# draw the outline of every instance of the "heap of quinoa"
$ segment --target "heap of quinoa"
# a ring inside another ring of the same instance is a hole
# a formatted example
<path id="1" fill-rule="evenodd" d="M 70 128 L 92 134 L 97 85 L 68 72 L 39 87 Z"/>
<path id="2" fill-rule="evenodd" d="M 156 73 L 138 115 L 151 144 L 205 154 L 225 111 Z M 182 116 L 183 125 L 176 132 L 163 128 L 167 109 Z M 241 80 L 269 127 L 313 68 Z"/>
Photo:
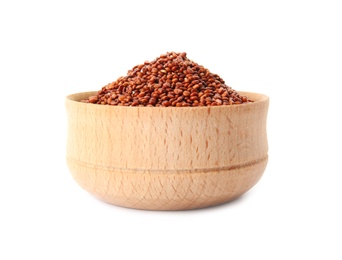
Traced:
<path id="1" fill-rule="evenodd" d="M 216 74 L 211 73 L 209 70 L 187 58 L 187 53 L 183 53 L 169 52 L 160 56 L 151 62 L 145 60 L 144 64 L 134 66 L 126 75 L 119 78 L 115 81 L 106 85 L 96 95 L 80 102 L 117 106 L 126 106 L 185 107 L 234 105 L 253 102 L 246 97 L 241 95 L 230 87 Z"/>

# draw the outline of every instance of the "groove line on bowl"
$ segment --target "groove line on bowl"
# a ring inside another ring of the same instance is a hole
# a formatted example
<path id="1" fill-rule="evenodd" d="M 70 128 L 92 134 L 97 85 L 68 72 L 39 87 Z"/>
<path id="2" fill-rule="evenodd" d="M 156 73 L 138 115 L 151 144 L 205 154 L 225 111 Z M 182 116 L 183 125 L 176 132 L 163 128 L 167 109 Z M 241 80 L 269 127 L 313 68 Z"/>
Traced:
<path id="1" fill-rule="evenodd" d="M 109 166 L 94 164 L 74 159 L 67 156 L 67 160 L 71 161 L 73 163 L 93 168 L 109 170 L 113 171 L 138 173 L 147 172 L 154 173 L 152 172 L 174 173 L 176 174 L 181 173 L 200 173 L 211 172 L 215 171 L 216 172 L 232 170 L 239 169 L 262 163 L 263 162 L 268 159 L 268 155 L 266 155 L 266 156 L 260 159 L 252 161 L 247 163 L 236 165 L 221 167 L 206 168 L 188 169 L 174 169 L 170 170 L 166 169 L 149 169 L 127 168 L 120 168 Z"/>

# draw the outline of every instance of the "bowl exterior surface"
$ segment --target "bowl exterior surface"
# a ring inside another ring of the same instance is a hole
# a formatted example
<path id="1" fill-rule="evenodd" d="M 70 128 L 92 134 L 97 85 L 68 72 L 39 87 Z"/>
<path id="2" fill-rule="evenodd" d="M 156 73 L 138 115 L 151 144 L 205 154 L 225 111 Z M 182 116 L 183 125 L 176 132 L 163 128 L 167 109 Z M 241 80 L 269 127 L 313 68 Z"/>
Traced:
<path id="1" fill-rule="evenodd" d="M 210 107 L 180 108 L 170 107 L 129 107 L 87 104 L 78 101 L 96 93 L 87 92 L 67 96 L 66 104 L 68 119 L 67 160 L 68 166 L 74 178 L 83 188 L 99 198 L 109 203 L 125 207 L 155 210 L 176 210 L 191 209 L 212 206 L 233 200 L 254 186 L 262 176 L 266 166 L 268 149 L 266 127 L 268 104 L 268 97 L 260 94 L 240 92 L 256 102 L 241 105 Z"/>

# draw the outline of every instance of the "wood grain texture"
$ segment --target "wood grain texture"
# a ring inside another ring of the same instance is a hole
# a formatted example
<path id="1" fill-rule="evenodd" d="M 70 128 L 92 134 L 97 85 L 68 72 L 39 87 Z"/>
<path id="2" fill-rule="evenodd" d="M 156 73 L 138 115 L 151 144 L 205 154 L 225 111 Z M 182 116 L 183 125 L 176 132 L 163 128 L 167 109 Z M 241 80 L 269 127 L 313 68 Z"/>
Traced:
<path id="1" fill-rule="evenodd" d="M 168 107 L 129 107 L 86 104 L 78 101 L 96 93 L 88 92 L 68 96 L 66 100 L 68 120 L 67 163 L 74 178 L 83 188 L 99 198 L 109 203 L 125 207 L 155 210 L 179 210 L 206 207 L 227 202 L 241 195 L 256 184 L 264 172 L 267 162 L 267 144 L 266 123 L 269 99 L 265 95 L 254 93 L 239 92 L 256 101 L 253 103 L 229 106 L 184 108 Z"/>

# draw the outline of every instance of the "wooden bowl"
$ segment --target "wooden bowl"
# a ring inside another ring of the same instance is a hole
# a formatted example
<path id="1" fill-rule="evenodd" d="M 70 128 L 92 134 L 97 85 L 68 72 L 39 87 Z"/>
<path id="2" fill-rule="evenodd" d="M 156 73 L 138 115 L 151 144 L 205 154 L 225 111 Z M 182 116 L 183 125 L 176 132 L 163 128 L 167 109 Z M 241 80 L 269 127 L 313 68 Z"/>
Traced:
<path id="1" fill-rule="evenodd" d="M 182 210 L 206 207 L 230 201 L 244 193 L 256 184 L 264 172 L 268 158 L 268 150 L 266 124 L 269 98 L 263 94 L 240 92 L 256 102 L 240 105 L 209 107 L 130 107 L 88 104 L 79 101 L 97 93 L 88 92 L 74 94 L 67 97 L 66 104 L 68 119 L 67 164 L 75 180 L 83 188 L 103 201 L 120 206 L 139 209 L 158 210 Z"/>

